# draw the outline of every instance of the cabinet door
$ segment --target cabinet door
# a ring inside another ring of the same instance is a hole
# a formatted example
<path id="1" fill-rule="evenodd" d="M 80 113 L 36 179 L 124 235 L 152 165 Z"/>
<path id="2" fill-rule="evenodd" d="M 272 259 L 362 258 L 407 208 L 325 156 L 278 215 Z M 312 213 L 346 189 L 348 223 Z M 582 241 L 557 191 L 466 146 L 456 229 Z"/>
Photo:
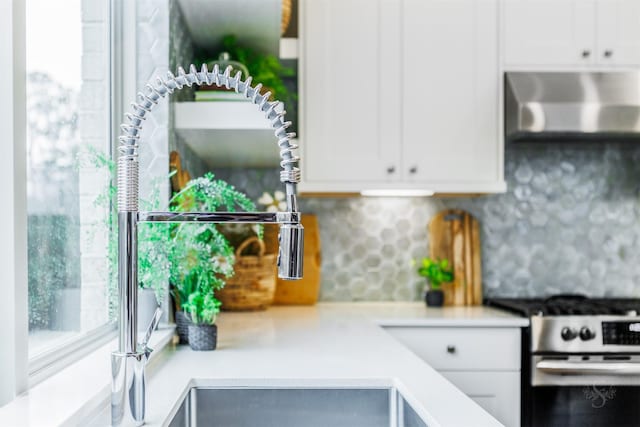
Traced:
<path id="1" fill-rule="evenodd" d="M 472 372 L 450 371 L 441 371 L 440 373 L 459 389 L 507 427 L 520 427 L 520 372 Z"/>
<path id="2" fill-rule="evenodd" d="M 595 32 L 595 0 L 503 0 L 504 58 L 507 67 L 528 66 L 543 67 L 588 65 L 594 62 Z"/>
<path id="3" fill-rule="evenodd" d="M 438 371 L 468 370 L 481 371 L 515 371 L 520 370 L 521 360 L 520 354 L 521 332 L 519 328 L 501 328 L 479 327 L 468 328 L 460 327 L 385 327 L 386 331 L 410 350 Z"/>
<path id="4" fill-rule="evenodd" d="M 598 0 L 597 7 L 597 56 L 599 64 L 604 65 L 636 66 L 640 65 L 640 0 Z"/>
<path id="5" fill-rule="evenodd" d="M 497 0 L 405 0 L 403 18 L 403 157 L 406 180 L 449 191 L 468 188 L 471 193 L 473 186 L 503 182 L 502 135 L 499 131 L 498 111 L 501 104 L 499 87 L 497 9 Z"/>
<path id="6" fill-rule="evenodd" d="M 396 181 L 399 174 L 399 104 L 397 59 L 399 54 L 399 2 L 392 0 L 302 0 L 302 43 L 301 74 L 303 118 L 301 140 L 303 159 L 303 191 L 357 190 L 369 187 L 363 183 Z"/>

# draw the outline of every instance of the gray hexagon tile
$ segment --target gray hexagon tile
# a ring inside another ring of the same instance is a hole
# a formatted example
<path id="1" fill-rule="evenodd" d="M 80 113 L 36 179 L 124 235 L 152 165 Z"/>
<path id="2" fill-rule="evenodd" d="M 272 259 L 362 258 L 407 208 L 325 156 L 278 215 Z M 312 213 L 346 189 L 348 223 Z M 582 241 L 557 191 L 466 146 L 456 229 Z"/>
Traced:
<path id="1" fill-rule="evenodd" d="M 505 157 L 505 172 L 509 190 L 505 194 L 471 198 L 435 199 L 301 199 L 301 210 L 319 215 L 323 255 L 323 277 L 320 299 L 328 301 L 385 300 L 415 300 L 421 298 L 423 282 L 415 273 L 410 261 L 428 254 L 426 224 L 436 212 L 445 208 L 467 209 L 481 222 L 484 296 L 539 296 L 561 292 L 582 292 L 590 295 L 640 296 L 640 166 L 640 147 L 610 143 L 604 144 L 508 146 Z M 277 169 L 221 169 L 214 171 L 218 177 L 229 181 L 256 200 L 264 190 L 272 191 L 279 188 Z"/>

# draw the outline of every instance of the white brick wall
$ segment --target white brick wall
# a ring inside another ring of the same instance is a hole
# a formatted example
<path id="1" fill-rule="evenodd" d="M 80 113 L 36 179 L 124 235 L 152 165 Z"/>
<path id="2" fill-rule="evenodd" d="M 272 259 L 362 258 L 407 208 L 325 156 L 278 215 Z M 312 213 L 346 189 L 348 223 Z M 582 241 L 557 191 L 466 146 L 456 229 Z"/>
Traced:
<path id="1" fill-rule="evenodd" d="M 95 22 L 104 24 L 107 20 L 108 12 L 108 2 L 104 2 L 92 0 L 82 0 L 82 23 L 88 23 Z"/>
<path id="2" fill-rule="evenodd" d="M 82 82 L 79 106 L 79 118 L 81 142 L 82 147 L 92 147 L 102 152 L 108 152 L 111 142 L 107 136 L 110 134 L 109 75 L 109 36 L 107 31 L 109 27 L 108 16 L 108 3 L 96 0 L 82 0 Z M 105 208 L 100 208 L 95 205 L 96 198 L 105 188 L 109 178 L 106 171 L 96 169 L 88 165 L 83 165 L 79 172 L 81 260 L 80 328 L 84 331 L 100 326 L 106 322 L 108 313 L 108 269 L 106 253 L 108 235 L 104 224 L 108 214 Z"/>
<path id="3" fill-rule="evenodd" d="M 169 0 L 141 0 L 136 2 L 137 24 L 137 88 L 143 88 L 146 83 L 157 76 L 164 77 L 169 69 L 169 39 L 170 35 L 169 14 Z M 168 157 L 169 111 L 168 100 L 164 100 L 157 105 L 145 123 L 141 138 L 140 160 L 141 164 L 141 197 L 148 196 L 152 190 L 151 184 L 155 178 L 167 176 L 169 171 L 168 166 Z M 161 190 L 161 200 L 168 200 L 168 186 Z"/>

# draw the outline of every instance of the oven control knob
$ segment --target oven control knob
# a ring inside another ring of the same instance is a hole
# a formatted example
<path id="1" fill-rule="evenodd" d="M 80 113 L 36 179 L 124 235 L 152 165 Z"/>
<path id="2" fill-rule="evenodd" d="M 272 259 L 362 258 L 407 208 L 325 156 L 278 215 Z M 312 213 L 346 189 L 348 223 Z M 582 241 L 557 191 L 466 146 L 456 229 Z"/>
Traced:
<path id="1" fill-rule="evenodd" d="M 589 328 L 585 326 L 580 329 L 580 333 L 579 334 L 581 339 L 585 341 L 593 339 L 595 336 L 595 332 Z"/>
<path id="2" fill-rule="evenodd" d="M 576 330 L 572 328 L 568 327 L 563 327 L 561 331 L 561 336 L 563 340 L 568 341 L 572 340 L 576 338 L 578 334 Z"/>

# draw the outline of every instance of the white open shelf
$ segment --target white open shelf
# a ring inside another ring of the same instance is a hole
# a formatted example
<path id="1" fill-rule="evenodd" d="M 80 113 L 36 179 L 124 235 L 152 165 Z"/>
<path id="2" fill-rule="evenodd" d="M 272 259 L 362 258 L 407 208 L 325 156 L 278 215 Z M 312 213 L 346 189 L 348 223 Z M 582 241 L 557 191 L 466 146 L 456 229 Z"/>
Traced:
<path id="1" fill-rule="evenodd" d="M 264 115 L 254 104 L 241 99 L 241 101 L 219 101 L 179 102 L 174 104 L 174 122 L 176 132 L 188 146 L 211 167 L 273 167 L 278 165 L 280 161 L 274 133 Z M 280 42 L 279 57 L 284 60 L 294 60 L 298 58 L 298 38 L 281 38 Z"/>
<path id="2" fill-rule="evenodd" d="M 226 102 L 183 102 L 175 103 L 174 108 L 175 131 L 190 148 L 211 167 L 276 167 L 279 163 L 279 151 L 273 129 L 257 106 L 249 102 L 236 101 Z"/>
<path id="3" fill-rule="evenodd" d="M 182 129 L 201 130 L 266 130 L 270 129 L 270 125 L 256 105 L 247 101 L 212 101 L 208 102 L 179 102 L 175 104 L 175 127 L 178 131 Z"/>
<path id="4" fill-rule="evenodd" d="M 279 55 L 280 59 L 285 60 L 291 60 L 298 59 L 298 38 L 281 38 L 279 48 Z"/>

